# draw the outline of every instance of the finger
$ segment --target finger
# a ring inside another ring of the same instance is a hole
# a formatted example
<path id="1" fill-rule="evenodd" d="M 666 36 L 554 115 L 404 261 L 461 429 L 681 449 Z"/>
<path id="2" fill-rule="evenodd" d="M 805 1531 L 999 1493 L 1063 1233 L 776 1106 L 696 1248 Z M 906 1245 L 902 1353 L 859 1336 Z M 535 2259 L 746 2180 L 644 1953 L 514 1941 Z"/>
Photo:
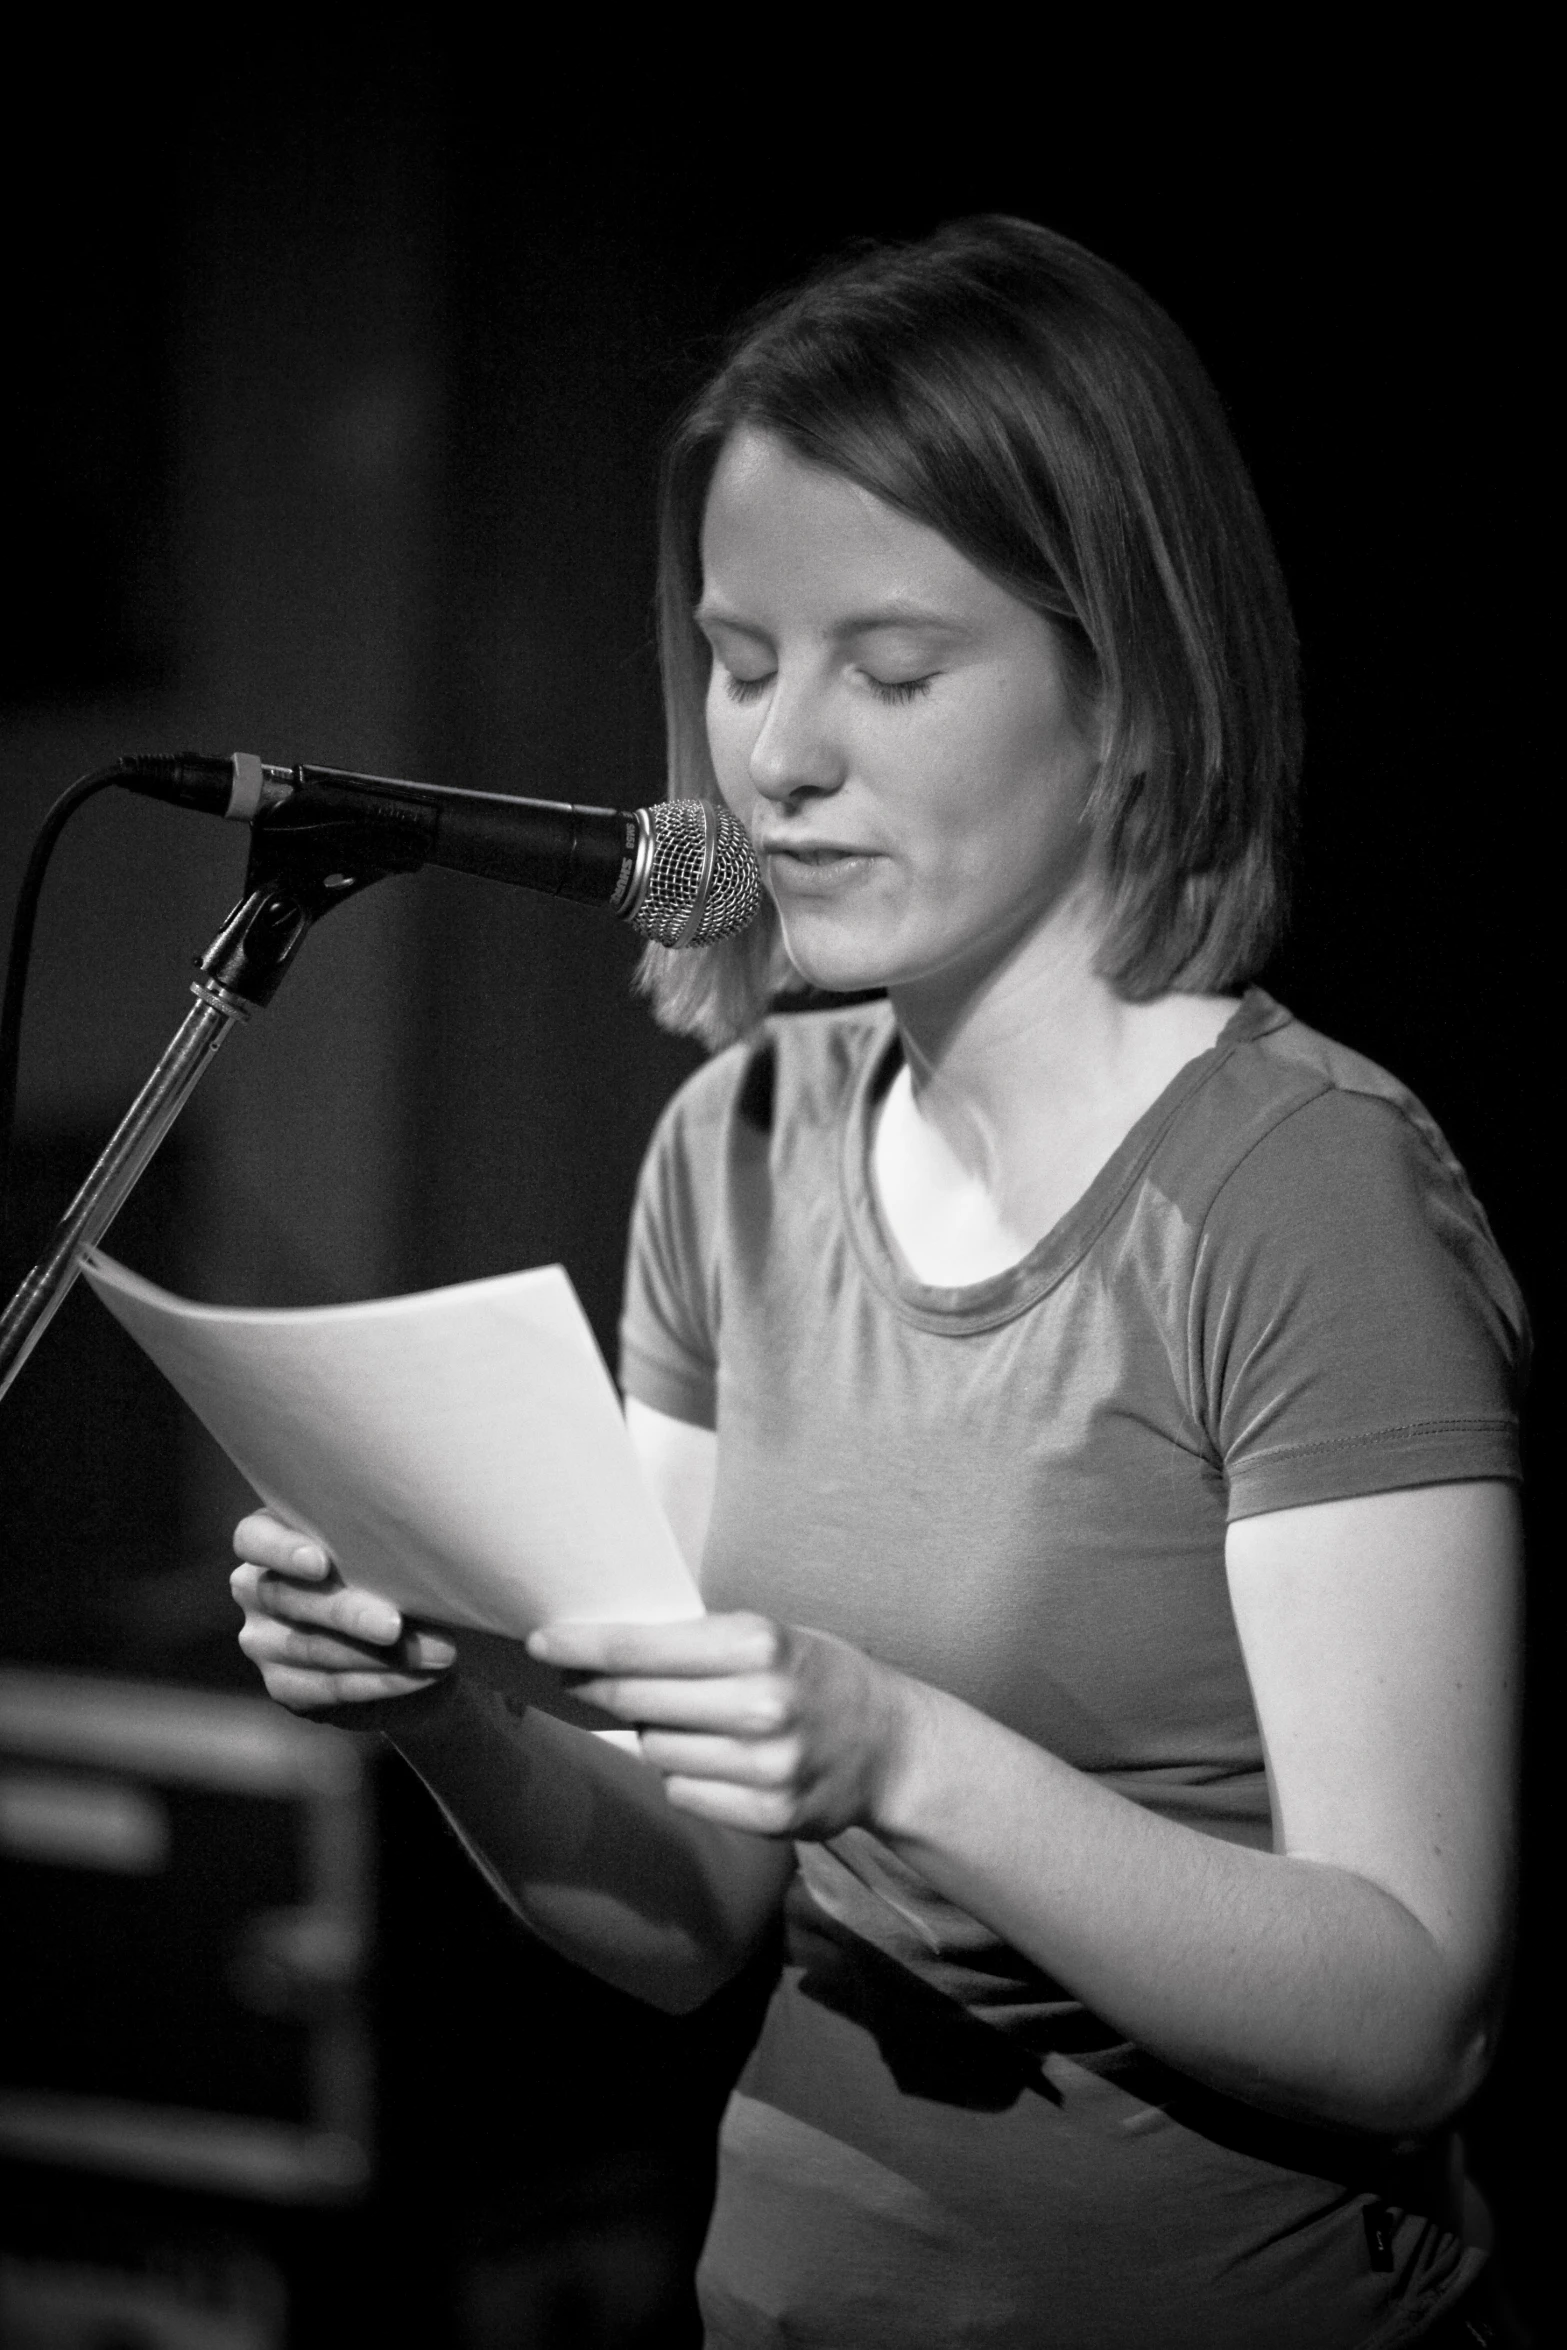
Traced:
<path id="1" fill-rule="evenodd" d="M 797 1833 L 801 1815 L 795 1798 L 782 1792 L 757 1789 L 729 1782 L 675 1776 L 664 1780 L 664 1794 L 672 1806 L 691 1816 L 713 1823 L 771 1839 L 789 1838 Z"/>
<path id="2" fill-rule="evenodd" d="M 426 1630 L 409 1627 L 405 1629 L 403 1640 L 403 1657 L 409 1667 L 422 1673 L 441 1674 L 455 1664 L 458 1652 L 455 1643 L 443 1635 Z"/>
<path id="3" fill-rule="evenodd" d="M 289 1664 L 325 1672 L 388 1668 L 385 1655 L 375 1659 L 363 1645 L 341 1641 L 325 1633 L 311 1633 L 263 1615 L 248 1617 L 237 1638 L 242 1653 L 265 1674 L 273 1665 Z"/>
<path id="4" fill-rule="evenodd" d="M 783 1660 L 787 1635 L 784 1628 L 756 1614 L 724 1614 L 659 1624 L 553 1624 L 535 1631 L 527 1643 L 530 1655 L 559 1669 L 613 1675 L 702 1677 L 773 1671 Z"/>
<path id="5" fill-rule="evenodd" d="M 790 1737 L 753 1742 L 644 1728 L 639 1735 L 644 1758 L 665 1777 L 727 1782 L 763 1791 L 798 1789 L 801 1759 L 798 1742 Z"/>
<path id="6" fill-rule="evenodd" d="M 238 1557 L 275 1570 L 318 1582 L 326 1579 L 333 1571 L 329 1556 L 320 1544 L 268 1510 L 251 1513 L 234 1529 L 233 1546 Z"/>
<path id="7" fill-rule="evenodd" d="M 434 1634 L 409 1632 L 399 1644 L 396 1657 L 374 1651 L 367 1643 L 346 1640 L 327 1632 L 304 1629 L 262 1614 L 248 1617 L 239 1635 L 239 1645 L 248 1658 L 262 1668 L 278 1662 L 336 1672 L 399 1669 L 426 1674 L 439 1674 L 454 1664 L 456 1652 L 452 1643 Z"/>
<path id="8" fill-rule="evenodd" d="M 259 1587 L 260 1601 L 267 1611 L 283 1619 L 328 1628 L 346 1636 L 386 1647 L 397 1641 L 404 1630 L 404 1619 L 394 1604 L 376 1594 L 339 1583 L 330 1590 L 299 1586 L 288 1578 L 269 1571 L 262 1574 Z"/>
<path id="9" fill-rule="evenodd" d="M 722 1735 L 732 1740 L 776 1737 L 785 1727 L 792 1707 L 788 1684 L 770 1675 L 754 1675 L 673 1679 L 591 1676 L 570 1681 L 574 1696 L 626 1722 Z"/>
<path id="10" fill-rule="evenodd" d="M 429 1677 L 370 1670 L 347 1673 L 329 1673 L 281 1664 L 269 1668 L 263 1676 L 270 1696 L 291 1710 L 306 1713 L 322 1713 L 343 1706 L 362 1706 L 411 1695 L 434 1686 Z"/>
<path id="11" fill-rule="evenodd" d="M 297 1582 L 291 1577 L 248 1563 L 234 1570 L 230 1578 L 231 1592 L 242 1609 L 339 1633 L 346 1637 L 389 1647 L 405 1629 L 401 1613 L 391 1602 L 356 1587 L 343 1585 L 334 1573 L 331 1587 Z"/>

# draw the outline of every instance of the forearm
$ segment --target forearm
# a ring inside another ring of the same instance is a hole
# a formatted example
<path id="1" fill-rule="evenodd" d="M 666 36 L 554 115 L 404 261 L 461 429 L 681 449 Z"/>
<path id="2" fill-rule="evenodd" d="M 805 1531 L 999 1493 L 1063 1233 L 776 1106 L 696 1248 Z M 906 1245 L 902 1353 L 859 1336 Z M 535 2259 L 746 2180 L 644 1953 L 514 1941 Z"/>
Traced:
<path id="1" fill-rule="evenodd" d="M 1161 1818 L 937 1690 L 908 1683 L 910 1727 L 873 1826 L 936 1889 L 980 1919 L 1151 2053 L 1210 2085 L 1272 2110 L 1385 2133 L 1430 2127 L 1478 2085 L 1487 2057 L 1485 2002 L 1464 1996 L 1447 1955 L 1420 1919 L 1382 1887 L 1346 1869 L 1229 1844 Z"/>
<path id="2" fill-rule="evenodd" d="M 692 2010 L 740 1969 L 767 1929 L 792 1866 L 791 1846 L 691 1819 L 670 1808 L 658 1776 L 629 1754 L 537 1711 L 515 1714 L 489 1689 L 463 1680 L 440 1707 L 387 1725 L 387 1734 L 429 1788 L 482 1873 L 528 1926 L 555 1950 L 617 1987 L 674 2012 Z"/>

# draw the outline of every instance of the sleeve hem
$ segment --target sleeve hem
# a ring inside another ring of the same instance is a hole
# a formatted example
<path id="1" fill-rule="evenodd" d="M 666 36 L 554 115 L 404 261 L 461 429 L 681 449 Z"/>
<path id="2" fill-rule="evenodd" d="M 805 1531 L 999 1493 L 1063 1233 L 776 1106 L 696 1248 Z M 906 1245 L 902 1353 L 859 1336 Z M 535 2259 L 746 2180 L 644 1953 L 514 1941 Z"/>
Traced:
<path id="1" fill-rule="evenodd" d="M 716 1375 L 688 1365 L 678 1366 L 652 1356 L 639 1347 L 623 1343 L 621 1361 L 621 1383 L 624 1394 L 665 1415 L 708 1430 L 716 1430 Z"/>
<path id="2" fill-rule="evenodd" d="M 1277 1510 L 1433 1484 L 1490 1481 L 1521 1482 L 1517 1429 L 1511 1423 L 1455 1420 L 1272 1451 L 1251 1461 L 1229 1477 L 1229 1523 Z"/>

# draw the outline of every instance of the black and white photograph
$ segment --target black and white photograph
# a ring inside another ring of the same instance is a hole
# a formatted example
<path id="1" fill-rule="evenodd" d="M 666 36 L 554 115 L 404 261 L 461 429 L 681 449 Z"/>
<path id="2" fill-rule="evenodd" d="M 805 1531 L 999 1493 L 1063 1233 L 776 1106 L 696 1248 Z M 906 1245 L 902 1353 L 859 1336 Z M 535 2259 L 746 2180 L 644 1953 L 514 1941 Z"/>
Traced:
<path id="1" fill-rule="evenodd" d="M 48 35 L 15 74 L 6 147 L 6 607 L 0 673 L 0 2350 L 1534 2350 L 1558 2324 L 1551 1732 L 1558 1658 L 1545 1189 L 1548 1117 L 1543 248 L 1530 58 L 1506 39 L 1402 62 L 1198 36 L 1177 62 L 1031 35 L 839 21 L 621 34 L 521 20 L 509 43 L 432 25 Z"/>

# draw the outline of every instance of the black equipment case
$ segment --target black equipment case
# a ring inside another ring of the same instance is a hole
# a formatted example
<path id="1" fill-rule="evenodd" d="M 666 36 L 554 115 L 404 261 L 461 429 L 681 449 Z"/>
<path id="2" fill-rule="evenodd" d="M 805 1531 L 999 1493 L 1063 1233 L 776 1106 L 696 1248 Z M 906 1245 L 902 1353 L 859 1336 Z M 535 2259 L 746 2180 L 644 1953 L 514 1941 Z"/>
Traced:
<path id="1" fill-rule="evenodd" d="M 371 1894 L 370 1803 L 359 1740 L 296 1720 L 263 1699 L 9 1667 L 0 1675 L 0 2158 L 91 2170 L 280 2204 L 357 2202 L 369 2188 L 372 2163 L 371 2046 L 363 1995 Z"/>

